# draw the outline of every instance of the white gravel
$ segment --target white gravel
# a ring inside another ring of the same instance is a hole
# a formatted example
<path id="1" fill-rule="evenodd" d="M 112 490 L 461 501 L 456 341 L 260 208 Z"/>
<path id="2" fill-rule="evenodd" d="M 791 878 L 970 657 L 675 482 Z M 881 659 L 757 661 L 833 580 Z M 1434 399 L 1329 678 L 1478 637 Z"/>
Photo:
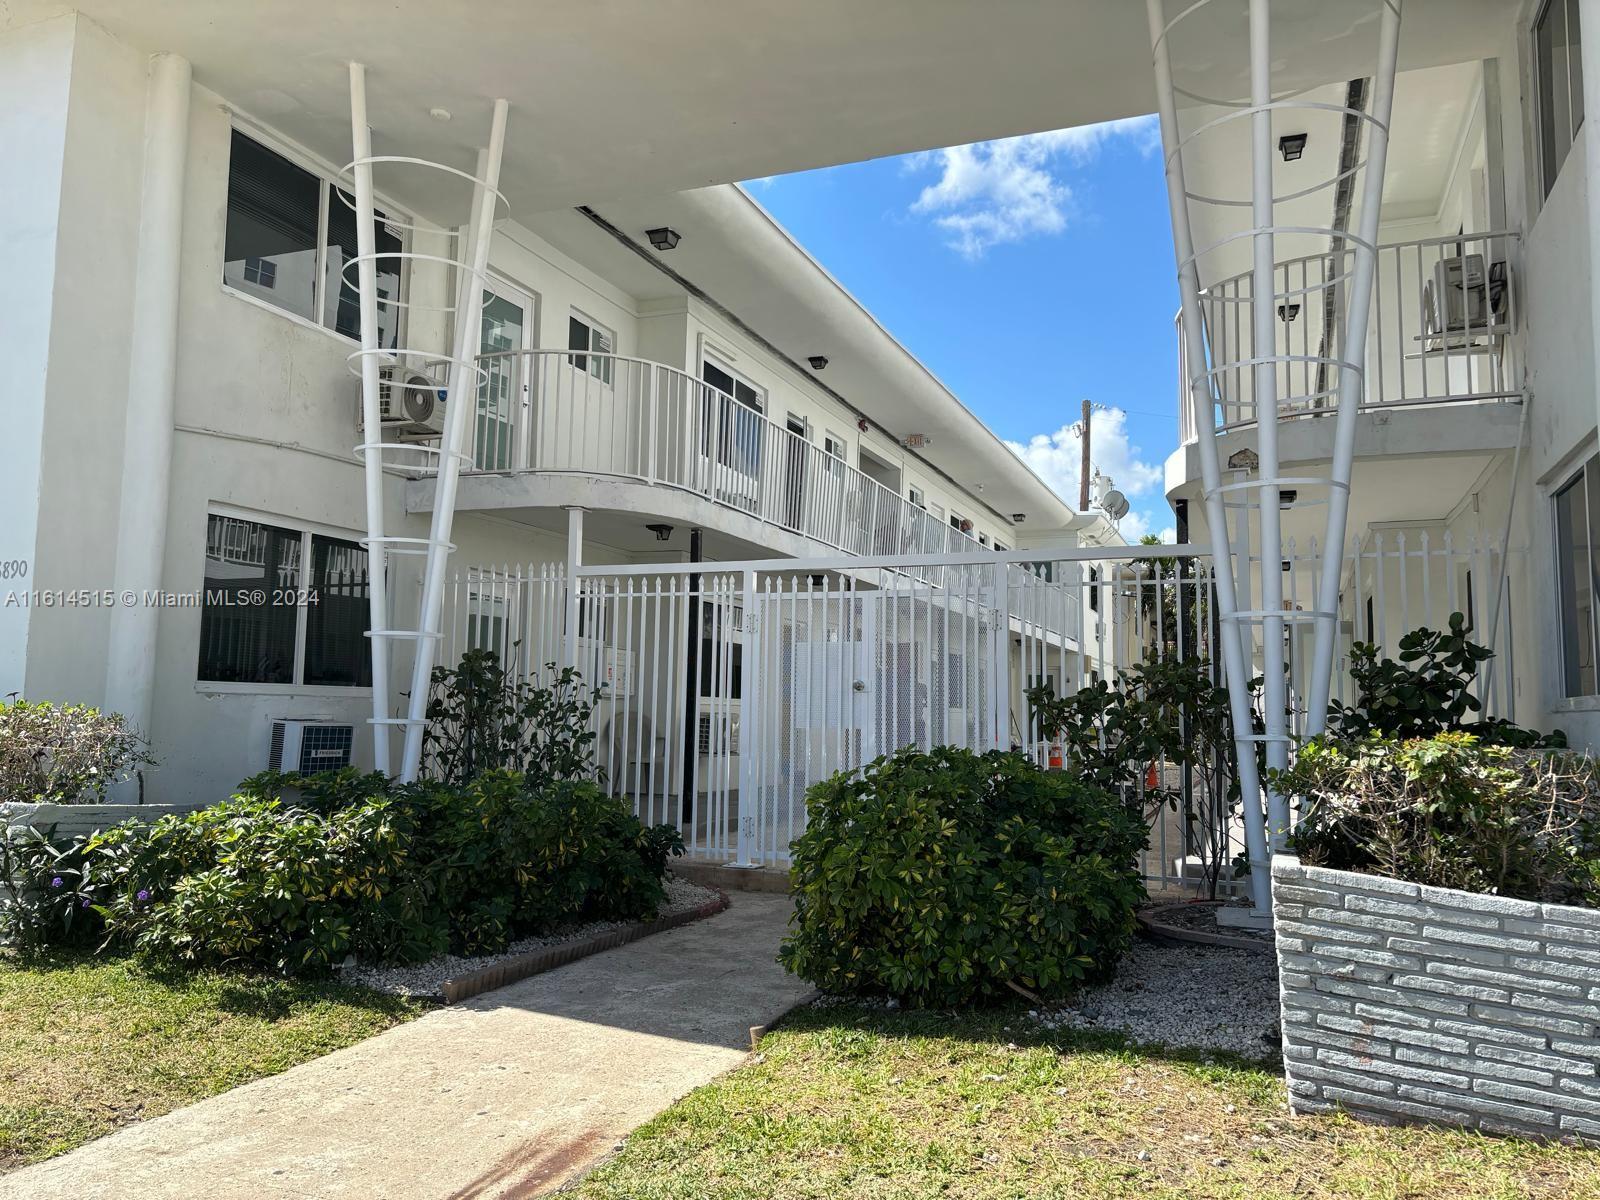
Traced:
<path id="1" fill-rule="evenodd" d="M 1203 1050 L 1225 1051 L 1253 1059 L 1278 1058 L 1280 1013 L 1275 956 L 1219 947 L 1159 945 L 1137 940 L 1108 984 L 1084 990 L 1069 1005 L 1028 1014 L 1047 1028 L 1102 1029 L 1123 1033 L 1135 1042 Z"/>
<path id="2" fill-rule="evenodd" d="M 513 943 L 502 953 L 473 957 L 445 955 L 414 966 L 387 966 L 348 962 L 336 970 L 341 982 L 402 996 L 439 997 L 445 982 L 485 967 L 534 951 L 570 942 L 583 940 L 627 927 L 630 922 L 601 921 L 562 929 L 546 936 L 525 938 Z M 657 914 L 657 919 L 691 911 L 718 897 L 716 892 L 670 875 L 665 882 L 666 896 Z"/>

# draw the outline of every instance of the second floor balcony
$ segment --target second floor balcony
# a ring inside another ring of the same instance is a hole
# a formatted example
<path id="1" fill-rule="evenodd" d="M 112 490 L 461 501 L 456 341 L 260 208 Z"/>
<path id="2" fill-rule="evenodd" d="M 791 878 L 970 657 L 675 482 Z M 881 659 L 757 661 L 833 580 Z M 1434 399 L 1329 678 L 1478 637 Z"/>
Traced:
<path id="1" fill-rule="evenodd" d="M 623 481 L 690 494 L 777 532 L 800 536 L 820 548 L 858 555 L 932 553 L 979 548 L 974 538 L 752 406 L 683 370 L 641 358 L 560 350 L 525 350 L 486 354 L 478 360 L 484 371 L 468 432 L 468 475 L 592 478 Z"/>
<path id="2" fill-rule="evenodd" d="M 1327 416 L 1337 407 L 1343 361 L 1360 366 L 1366 374 L 1362 411 L 1393 411 L 1435 405 L 1498 404 L 1521 397 L 1523 374 L 1519 359 L 1514 267 L 1519 237 L 1512 231 L 1383 243 L 1378 249 L 1366 343 L 1356 354 L 1345 354 L 1346 302 L 1355 255 L 1349 246 L 1278 263 L 1274 272 L 1276 346 L 1258 353 L 1252 327 L 1254 276 L 1247 271 L 1204 288 L 1201 303 L 1208 381 L 1215 413 L 1209 415 L 1219 432 L 1251 427 L 1259 420 L 1255 373 L 1257 357 L 1275 357 L 1274 381 L 1279 421 Z M 1190 381 L 1192 372 L 1180 326 L 1178 331 L 1180 441 L 1185 445 L 1195 442 L 1203 414 L 1197 412 Z"/>

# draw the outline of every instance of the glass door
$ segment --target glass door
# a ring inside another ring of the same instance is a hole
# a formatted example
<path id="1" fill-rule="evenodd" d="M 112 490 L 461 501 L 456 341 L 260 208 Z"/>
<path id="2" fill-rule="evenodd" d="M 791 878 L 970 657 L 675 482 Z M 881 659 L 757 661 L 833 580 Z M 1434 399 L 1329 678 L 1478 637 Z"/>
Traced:
<path id="1" fill-rule="evenodd" d="M 527 421 L 528 360 L 517 352 L 531 348 L 534 301 L 531 295 L 496 281 L 493 290 L 484 291 L 480 345 L 481 364 L 488 376 L 480 381 L 474 445 L 474 464 L 478 470 L 510 470 L 515 464 L 516 432 Z"/>

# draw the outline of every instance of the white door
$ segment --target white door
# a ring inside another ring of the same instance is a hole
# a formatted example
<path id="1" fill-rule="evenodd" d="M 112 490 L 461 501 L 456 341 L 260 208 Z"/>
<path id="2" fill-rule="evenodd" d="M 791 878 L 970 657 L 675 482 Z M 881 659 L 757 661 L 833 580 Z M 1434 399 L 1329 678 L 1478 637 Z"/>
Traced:
<path id="1" fill-rule="evenodd" d="M 527 429 L 529 405 L 529 360 L 518 352 L 531 349 L 536 300 L 531 294 L 496 279 L 484 294 L 480 344 L 481 364 L 488 374 L 480 383 L 475 427 L 474 464 L 479 470 L 506 470 L 525 465 L 517 448 L 518 431 Z"/>

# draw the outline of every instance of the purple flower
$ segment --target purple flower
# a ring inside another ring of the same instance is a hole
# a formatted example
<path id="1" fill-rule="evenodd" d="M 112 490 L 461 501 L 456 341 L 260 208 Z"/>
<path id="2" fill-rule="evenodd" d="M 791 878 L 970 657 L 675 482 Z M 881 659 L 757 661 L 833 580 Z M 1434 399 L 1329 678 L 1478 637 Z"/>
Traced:
<path id="1" fill-rule="evenodd" d="M 141 903 L 147 901 L 150 896 L 150 892 L 145 889 L 140 889 L 136 895 L 136 900 Z"/>
<path id="2" fill-rule="evenodd" d="M 83 909 L 87 909 L 91 906 L 91 902 L 90 898 L 86 897 L 81 901 L 81 906 Z"/>
<path id="3" fill-rule="evenodd" d="M 63 886 L 63 880 L 59 875 L 51 879 L 50 884 L 51 888 L 58 889 Z"/>

